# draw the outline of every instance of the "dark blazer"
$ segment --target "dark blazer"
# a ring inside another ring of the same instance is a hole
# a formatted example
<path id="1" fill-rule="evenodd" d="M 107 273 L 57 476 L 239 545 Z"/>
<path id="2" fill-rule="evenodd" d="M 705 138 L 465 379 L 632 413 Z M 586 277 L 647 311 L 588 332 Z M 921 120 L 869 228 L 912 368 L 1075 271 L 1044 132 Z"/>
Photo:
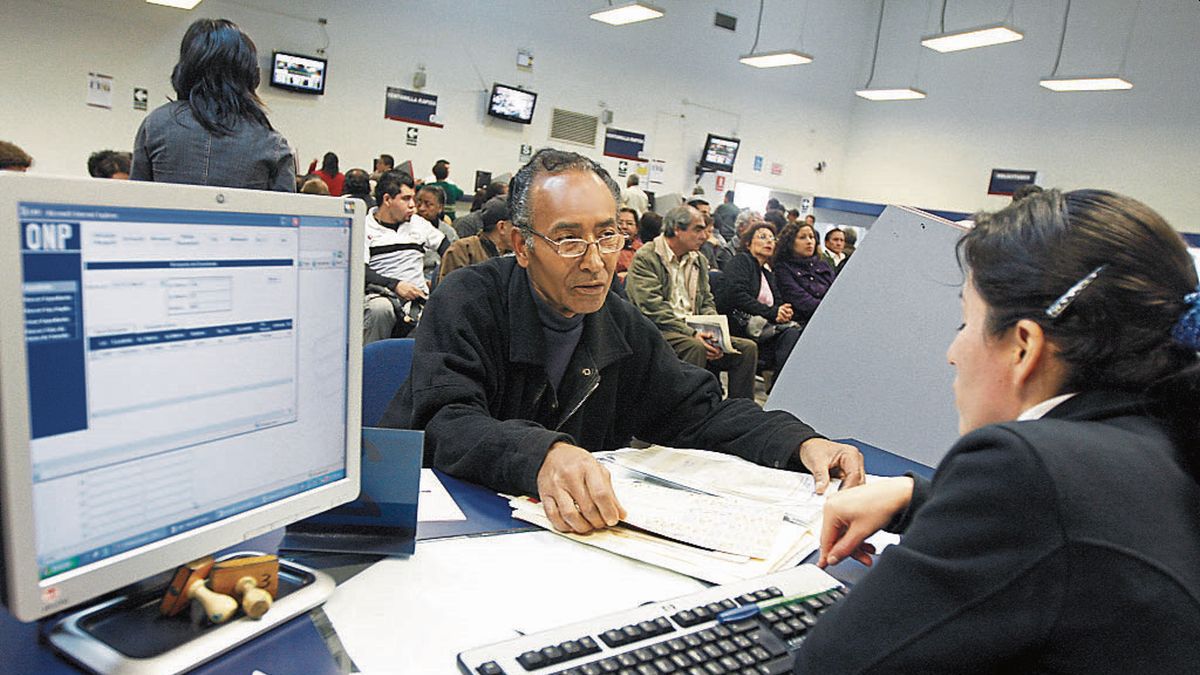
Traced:
<path id="1" fill-rule="evenodd" d="M 548 353 L 527 273 L 510 256 L 463 268 L 446 277 L 431 295 L 416 333 L 411 374 L 392 402 L 380 425 L 426 430 L 426 462 L 446 472 L 502 492 L 537 495 L 536 475 L 550 446 L 561 440 L 594 451 L 626 447 L 633 436 L 654 443 L 727 452 L 766 466 L 798 468 L 797 446 L 817 433 L 787 412 L 765 412 L 751 400 L 722 398 L 722 387 L 710 372 L 680 361 L 656 327 L 630 304 L 611 293 L 600 310 L 585 316 L 581 338 L 557 390 L 551 386 L 544 368 Z"/>
<path id="2" fill-rule="evenodd" d="M 742 337 L 748 337 L 747 324 L 750 316 L 761 316 L 771 323 L 776 323 L 779 306 L 783 304 L 771 271 L 766 271 L 766 279 L 771 288 L 775 301 L 774 305 L 766 305 L 758 301 L 764 271 L 757 261 L 748 251 L 742 250 L 733 256 L 722 271 L 721 281 L 713 289 L 718 311 L 728 316 L 732 333 Z"/>
<path id="3" fill-rule="evenodd" d="M 797 658 L 796 673 L 918 672 L 923 673 L 1150 673 L 1195 672 L 1200 662 L 1200 483 L 1184 469 L 1182 452 L 1159 422 L 1143 414 L 1135 395 L 1116 392 L 1082 393 L 1052 409 L 1043 419 L 987 426 L 960 439 L 941 463 L 931 485 L 922 483 L 901 523 L 903 542 L 884 551 L 869 574 L 812 629 Z"/>

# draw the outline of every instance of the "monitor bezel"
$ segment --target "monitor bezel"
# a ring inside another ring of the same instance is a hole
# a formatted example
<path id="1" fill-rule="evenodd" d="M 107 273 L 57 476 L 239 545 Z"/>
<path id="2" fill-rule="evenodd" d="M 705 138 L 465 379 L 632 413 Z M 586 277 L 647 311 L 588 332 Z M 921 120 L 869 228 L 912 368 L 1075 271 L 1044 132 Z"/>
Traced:
<path id="1" fill-rule="evenodd" d="M 707 135 L 700 159 L 700 166 L 705 169 L 717 171 L 732 172 L 736 159 L 737 155 L 740 151 L 741 140 L 738 138 L 710 133 Z M 733 160 L 727 165 L 707 161 L 706 157 L 714 139 L 735 143 L 738 147 L 735 151 Z"/>
<path id="2" fill-rule="evenodd" d="M 519 87 L 496 82 L 493 86 L 489 94 L 487 104 L 487 114 L 492 117 L 520 124 L 530 125 L 536 112 L 536 108 L 538 96 L 537 92 L 530 91 Z M 502 114 L 495 111 L 493 105 L 493 101 L 499 87 L 507 90 L 519 92 L 529 95 L 533 97 L 533 105 L 531 106 L 529 118 L 527 120 L 519 116 Z"/>
<path id="3" fill-rule="evenodd" d="M 346 475 L 343 479 L 57 575 L 48 582 L 39 581 L 34 536 L 28 399 L 19 236 L 13 231 L 0 241 L 0 265 L 11 272 L 0 275 L 0 541 L 3 547 L 0 567 L 2 599 L 11 614 L 21 621 L 33 621 L 174 568 L 178 565 L 357 498 L 360 483 L 362 315 L 355 302 L 364 285 L 364 211 L 359 200 L 236 189 L 143 182 L 45 177 L 0 171 L 0 223 L 16 230 L 18 202 L 44 202 L 173 209 L 198 209 L 240 212 L 283 213 L 352 218 L 348 276 L 347 355 Z"/>
<path id="4" fill-rule="evenodd" d="M 275 50 L 272 55 L 271 63 L 268 71 L 269 75 L 268 82 L 269 86 L 294 92 L 315 95 L 324 95 L 328 76 L 328 59 L 289 51 Z M 281 55 L 319 61 L 324 65 L 320 88 L 316 89 L 297 86 L 275 81 L 275 61 Z"/>

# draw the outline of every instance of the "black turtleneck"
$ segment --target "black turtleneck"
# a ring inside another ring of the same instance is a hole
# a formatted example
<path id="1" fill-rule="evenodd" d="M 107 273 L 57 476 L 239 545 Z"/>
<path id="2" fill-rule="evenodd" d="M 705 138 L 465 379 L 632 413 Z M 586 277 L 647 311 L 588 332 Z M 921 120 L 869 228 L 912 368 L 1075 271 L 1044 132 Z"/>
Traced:
<path id="1" fill-rule="evenodd" d="M 536 305 L 547 347 L 547 356 L 545 368 L 549 381 L 557 392 L 568 363 L 577 345 L 582 332 L 584 315 L 579 313 L 569 319 L 552 307 L 542 298 L 529 279 L 529 289 Z"/>

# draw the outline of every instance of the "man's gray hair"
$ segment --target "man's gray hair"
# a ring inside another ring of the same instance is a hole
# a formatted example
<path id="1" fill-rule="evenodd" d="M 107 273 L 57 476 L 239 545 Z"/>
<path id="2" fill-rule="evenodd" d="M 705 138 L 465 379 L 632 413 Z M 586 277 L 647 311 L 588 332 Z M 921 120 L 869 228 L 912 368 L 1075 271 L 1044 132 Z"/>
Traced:
<path id="1" fill-rule="evenodd" d="M 532 248 L 535 237 L 532 232 L 532 211 L 530 190 L 537 176 L 549 174 L 559 174 L 571 171 L 591 172 L 602 180 L 614 199 L 614 218 L 616 214 L 616 205 L 620 203 L 620 188 L 605 169 L 594 161 L 580 154 L 549 148 L 543 148 L 536 153 L 527 164 L 517 171 L 510 183 L 507 199 L 513 225 L 522 231 L 526 248 Z"/>
<path id="2" fill-rule="evenodd" d="M 762 215 L 758 212 L 748 208 L 744 208 L 739 213 L 735 221 L 735 229 L 740 230 L 742 226 L 746 224 L 753 219 L 761 219 Z"/>
<path id="3" fill-rule="evenodd" d="M 673 208 L 663 217 L 662 226 L 662 231 L 665 236 L 672 239 L 678 231 L 686 231 L 695 215 L 699 213 L 693 206 L 682 205 Z"/>

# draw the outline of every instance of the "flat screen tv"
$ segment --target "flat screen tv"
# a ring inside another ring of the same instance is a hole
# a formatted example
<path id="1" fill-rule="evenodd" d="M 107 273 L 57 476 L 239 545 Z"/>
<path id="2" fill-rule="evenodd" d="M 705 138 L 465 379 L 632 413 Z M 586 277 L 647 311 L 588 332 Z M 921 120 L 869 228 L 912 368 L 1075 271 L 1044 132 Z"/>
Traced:
<path id="1" fill-rule="evenodd" d="M 491 116 L 506 120 L 523 124 L 530 124 L 532 120 L 537 97 L 536 93 L 497 83 L 493 86 L 489 99 L 487 113 Z"/>
<path id="2" fill-rule="evenodd" d="M 713 134 L 708 134 L 701 158 L 701 168 L 709 170 L 732 172 L 735 160 L 740 144 L 740 140 L 735 138 L 718 136 Z"/>
<path id="3" fill-rule="evenodd" d="M 284 52 L 275 52 L 273 56 L 270 82 L 272 86 L 292 91 L 319 95 L 324 93 L 327 71 L 327 60 L 320 58 Z"/>

